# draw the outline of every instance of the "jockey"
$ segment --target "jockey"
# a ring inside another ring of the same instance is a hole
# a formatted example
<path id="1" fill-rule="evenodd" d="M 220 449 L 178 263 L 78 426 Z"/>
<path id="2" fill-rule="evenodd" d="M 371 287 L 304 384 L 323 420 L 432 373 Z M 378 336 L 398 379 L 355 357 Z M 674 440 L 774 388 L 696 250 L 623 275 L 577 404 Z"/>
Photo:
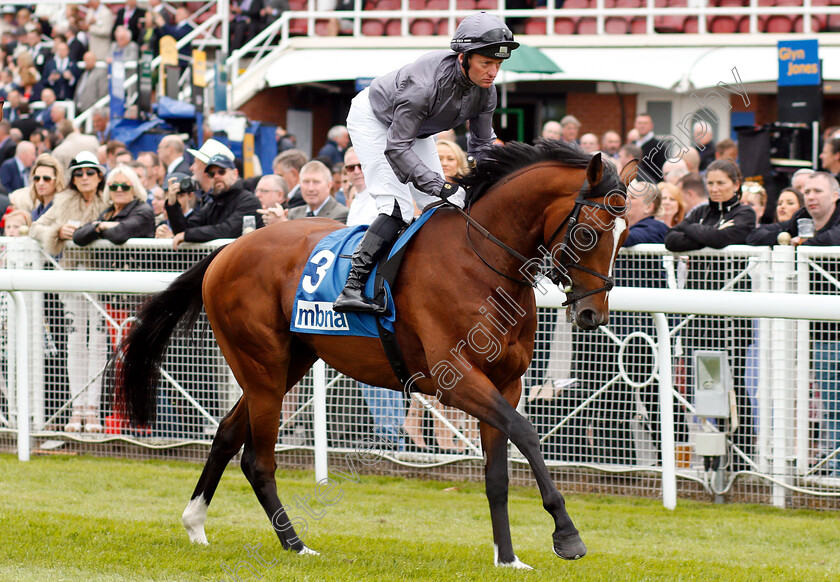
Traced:
<path id="1" fill-rule="evenodd" d="M 450 44 L 452 51 L 435 51 L 400 69 L 376 79 L 353 99 L 346 124 L 363 170 L 368 188 L 380 213 L 370 226 L 351 259 L 351 270 L 345 288 L 334 303 L 334 311 L 381 313 L 386 309 L 364 295 L 364 285 L 374 266 L 415 212 L 412 197 L 420 209 L 441 198 L 464 208 L 465 190 L 446 182 L 432 135 L 469 121 L 468 153 L 478 158 L 497 139 L 491 123 L 497 102 L 496 90 L 493 83 L 502 63 L 519 45 L 503 21 L 497 16 L 482 12 L 467 17 L 460 23 Z"/>

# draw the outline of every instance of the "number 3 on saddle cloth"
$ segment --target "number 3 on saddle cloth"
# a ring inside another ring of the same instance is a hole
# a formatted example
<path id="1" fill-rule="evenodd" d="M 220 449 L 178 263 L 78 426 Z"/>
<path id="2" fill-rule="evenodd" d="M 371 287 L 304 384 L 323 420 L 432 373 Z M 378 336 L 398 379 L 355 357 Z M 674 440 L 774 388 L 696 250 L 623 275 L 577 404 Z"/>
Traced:
<path id="1" fill-rule="evenodd" d="M 387 313 L 379 316 L 378 326 L 376 315 L 365 313 L 338 313 L 333 311 L 332 304 L 344 287 L 350 270 L 350 258 L 368 227 L 363 225 L 341 229 L 330 234 L 320 241 L 313 250 L 305 267 L 295 295 L 291 326 L 291 332 L 333 335 L 348 335 L 366 337 L 380 337 L 381 328 L 393 335 L 396 315 L 390 289 L 407 243 L 416 232 L 438 208 L 433 208 L 420 216 L 402 233 L 388 254 L 388 258 L 377 266 L 366 283 L 365 294 L 387 302 Z"/>

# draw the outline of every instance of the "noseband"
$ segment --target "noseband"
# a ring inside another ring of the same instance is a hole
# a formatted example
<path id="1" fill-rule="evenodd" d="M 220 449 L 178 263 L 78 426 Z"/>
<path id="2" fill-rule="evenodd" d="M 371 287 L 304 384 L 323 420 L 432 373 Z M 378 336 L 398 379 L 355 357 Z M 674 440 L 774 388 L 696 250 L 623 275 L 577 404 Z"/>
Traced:
<path id="1" fill-rule="evenodd" d="M 583 206 L 589 206 L 613 212 L 618 209 L 585 198 L 584 194 L 590 191 L 589 181 L 585 179 L 580 190 L 572 211 L 555 230 L 546 243 L 546 247 L 550 249 L 551 244 L 565 226 L 568 226 L 563 240 L 560 246 L 560 266 L 552 265 L 546 274 L 547 278 L 559 287 L 565 278 L 564 292 L 568 298 L 561 304 L 565 307 L 586 297 L 597 294 L 603 291 L 610 291 L 614 286 L 614 278 L 597 272 L 571 260 L 573 255 L 569 251 L 571 244 L 571 232 L 578 221 L 580 212 Z M 497 269 L 484 259 L 472 243 L 470 236 L 470 225 L 495 244 L 519 260 L 525 265 L 530 264 L 530 260 L 496 237 L 474 219 L 464 210 L 454 205 L 450 205 L 458 210 L 467 221 L 467 238 L 473 251 L 486 266 L 501 276 L 518 284 L 535 288 L 537 283 L 535 278 L 527 279 L 517 279 L 506 274 Z M 573 283 L 568 273 L 570 268 L 576 268 L 580 270 L 603 280 L 605 284 L 597 289 L 578 294 L 573 294 Z M 442 205 L 449 205 L 445 200 Z M 568 257 L 568 262 L 562 262 Z M 554 262 L 552 253 L 551 261 Z"/>

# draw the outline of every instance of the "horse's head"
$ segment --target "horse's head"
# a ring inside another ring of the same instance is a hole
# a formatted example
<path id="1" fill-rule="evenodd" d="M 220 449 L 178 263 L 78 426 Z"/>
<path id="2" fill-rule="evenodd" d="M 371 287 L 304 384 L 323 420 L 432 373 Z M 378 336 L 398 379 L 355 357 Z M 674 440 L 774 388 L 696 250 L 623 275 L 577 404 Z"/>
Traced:
<path id="1" fill-rule="evenodd" d="M 604 163 L 599 152 L 593 156 L 586 170 L 585 177 L 573 207 L 569 210 L 568 204 L 553 204 L 546 207 L 545 222 L 546 249 L 551 253 L 550 279 L 565 290 L 569 319 L 582 329 L 593 329 L 607 323 L 609 317 L 608 292 L 613 286 L 612 270 L 618 251 L 628 234 L 625 216 L 627 202 L 626 189 L 636 172 L 636 163 L 632 162 L 625 167 L 620 177 L 611 163 Z"/>

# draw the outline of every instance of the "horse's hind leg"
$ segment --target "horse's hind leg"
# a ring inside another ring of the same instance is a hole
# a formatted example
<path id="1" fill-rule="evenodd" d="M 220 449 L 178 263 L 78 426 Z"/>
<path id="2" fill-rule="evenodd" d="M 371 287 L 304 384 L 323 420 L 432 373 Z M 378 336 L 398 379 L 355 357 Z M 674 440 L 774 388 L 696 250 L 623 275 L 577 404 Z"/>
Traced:
<path id="1" fill-rule="evenodd" d="M 248 422 L 246 426 L 245 445 L 241 461 L 241 467 L 271 523 L 284 549 L 289 549 L 302 553 L 315 553 L 304 545 L 296 533 L 278 497 L 275 478 L 276 463 L 274 452 L 279 430 L 283 396 L 287 390 L 297 382 L 311 366 L 317 358 L 301 345 L 296 345 L 287 333 L 261 338 L 264 342 L 260 350 L 254 350 L 245 345 L 225 350 L 226 357 L 238 381 L 242 385 L 247 406 Z"/>
<path id="2" fill-rule="evenodd" d="M 508 508 L 508 497 L 507 436 L 483 421 L 480 426 L 482 446 L 485 453 L 485 492 L 489 503 L 494 542 L 494 561 L 497 566 L 525 569 L 531 568 L 520 561 L 514 553 L 510 532 Z M 502 393 L 511 405 L 518 401 L 522 386 L 517 382 Z"/>
<path id="3" fill-rule="evenodd" d="M 244 398 L 240 398 L 232 410 L 222 419 L 217 430 L 209 455 L 190 501 L 182 515 L 182 521 L 192 543 L 208 544 L 204 528 L 208 508 L 222 475 L 230 460 L 239 450 L 245 441 L 248 421 L 247 406 Z"/>

